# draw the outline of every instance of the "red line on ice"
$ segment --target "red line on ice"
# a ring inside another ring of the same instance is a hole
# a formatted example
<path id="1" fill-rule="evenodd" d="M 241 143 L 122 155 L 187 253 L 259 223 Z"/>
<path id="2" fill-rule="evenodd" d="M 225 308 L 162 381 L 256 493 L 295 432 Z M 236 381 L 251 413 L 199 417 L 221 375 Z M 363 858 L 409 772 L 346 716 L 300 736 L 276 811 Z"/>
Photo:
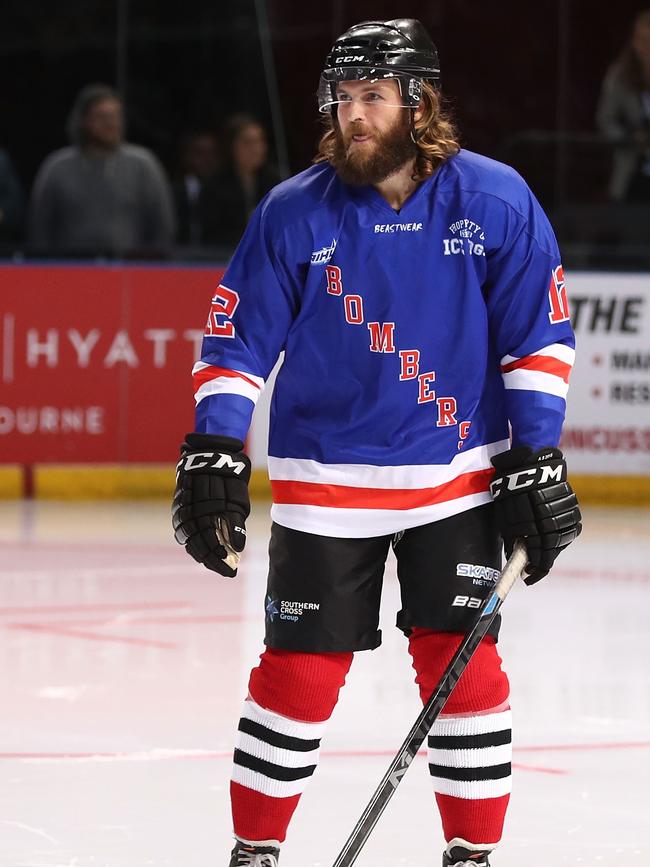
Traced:
<path id="1" fill-rule="evenodd" d="M 47 613 L 54 613 L 104 611 L 143 610 L 152 610 L 186 608 L 191 608 L 193 604 L 188 601 L 171 601 L 167 602 L 146 602 L 100 603 L 73 605 L 6 607 L 0 608 L 0 614 Z"/>
<path id="2" fill-rule="evenodd" d="M 650 748 L 650 741 L 643 741 L 639 742 L 622 742 L 618 743 L 614 742 L 599 743 L 571 744 L 545 745 L 538 745 L 515 747 L 513 751 L 532 752 L 576 751 L 600 750 L 599 751 L 622 749 L 645 749 Z"/>
<path id="3" fill-rule="evenodd" d="M 61 542 L 40 539 L 12 540 L 3 542 L 3 549 L 15 549 L 22 553 L 30 549 L 38 550 L 77 551 L 89 549 L 93 554 L 108 551 L 114 554 L 118 548 L 122 555 L 130 552 L 147 553 L 152 551 L 159 552 L 165 550 L 168 554 L 170 550 L 178 553 L 180 562 L 185 559 L 180 548 L 176 546 L 172 538 L 168 541 L 141 543 L 128 542 L 116 537 L 112 542 L 100 539 L 75 542 Z M 164 558 L 168 563 L 168 557 Z"/>
<path id="4" fill-rule="evenodd" d="M 70 627 L 87 626 L 100 627 L 108 625 L 122 625 L 127 626 L 138 624 L 171 625 L 224 623 L 237 623 L 246 621 L 257 622 L 262 620 L 262 616 L 222 615 L 200 615 L 194 616 L 190 615 L 186 617 L 181 616 L 175 617 L 130 617 L 126 619 L 117 621 L 113 618 L 94 619 L 75 619 L 49 620 L 38 623 L 31 621 L 17 621 L 4 624 L 9 628 L 50 627 Z"/>
<path id="5" fill-rule="evenodd" d="M 52 634 L 63 637 L 72 638 L 79 638 L 90 641 L 120 643 L 142 646 L 157 647 L 163 649 L 175 649 L 181 646 L 176 643 L 159 641 L 126 636 L 118 636 L 89 632 L 44 624 L 28 624 L 10 624 L 9 628 Z"/>
<path id="6" fill-rule="evenodd" d="M 0 752 L 0 759 L 78 759 L 98 757 L 103 758 L 127 759 L 145 754 L 147 750 L 135 752 L 110 752 L 106 751 L 72 752 Z M 630 749 L 650 749 L 650 742 L 636 742 L 548 745 L 537 745 L 525 747 L 515 747 L 514 752 L 563 750 L 568 751 Z M 232 751 L 183 752 L 151 758 L 157 760 L 180 760 L 231 759 Z M 325 750 L 320 754 L 324 757 L 333 757 L 360 758 L 394 756 L 394 750 Z M 514 767 L 524 770 L 555 774 L 568 773 L 563 770 L 515 763 Z M 417 756 L 426 757 L 426 751 L 421 750 Z"/>

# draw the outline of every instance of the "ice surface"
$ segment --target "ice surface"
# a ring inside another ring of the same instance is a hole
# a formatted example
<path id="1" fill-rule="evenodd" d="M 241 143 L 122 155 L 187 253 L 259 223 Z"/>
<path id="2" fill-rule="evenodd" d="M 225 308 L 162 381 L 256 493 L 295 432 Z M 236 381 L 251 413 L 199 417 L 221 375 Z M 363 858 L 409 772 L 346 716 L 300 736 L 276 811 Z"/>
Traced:
<path id="1" fill-rule="evenodd" d="M 232 744 L 249 671 L 261 650 L 268 522 L 266 504 L 256 504 L 238 580 L 215 577 L 192 562 L 171 539 L 168 504 L 74 504 L 70 503 L 0 503 L 1 738 L 0 867 L 210 867 L 226 864 L 232 838 L 227 794 Z M 517 586 L 506 602 L 500 650 L 512 683 L 515 758 L 514 790 L 503 844 L 493 858 L 494 867 L 553 867 L 557 865 L 650 866 L 650 671 L 647 635 L 650 594 L 650 512 L 587 508 L 584 534 L 560 559 L 551 578 L 532 588 Z M 383 602 L 384 646 L 372 653 L 358 654 L 324 744 L 320 767 L 298 810 L 282 855 L 282 867 L 307 867 L 331 864 L 420 708 L 404 637 L 392 626 L 399 601 L 393 564 L 387 571 Z M 443 842 L 425 759 L 418 757 L 359 858 L 358 866 L 438 865 Z"/>

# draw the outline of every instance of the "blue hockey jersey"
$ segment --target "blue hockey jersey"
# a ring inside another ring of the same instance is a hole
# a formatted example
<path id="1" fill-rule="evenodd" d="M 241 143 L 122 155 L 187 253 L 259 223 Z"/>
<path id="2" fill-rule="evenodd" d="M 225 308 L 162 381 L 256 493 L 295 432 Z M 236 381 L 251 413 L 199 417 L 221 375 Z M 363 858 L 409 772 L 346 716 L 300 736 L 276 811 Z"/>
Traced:
<path id="1" fill-rule="evenodd" d="M 258 207 L 213 298 L 200 361 L 194 367 L 197 430 L 245 439 L 256 400 L 281 352 L 285 352 L 273 392 L 269 442 L 269 471 L 273 495 L 272 518 L 281 525 L 321 535 L 363 537 L 386 534 L 441 519 L 489 501 L 490 456 L 509 448 L 509 422 L 514 444 L 536 448 L 558 444 L 574 350 L 563 273 L 556 242 L 549 222 L 523 179 L 509 167 L 464 150 L 419 185 L 397 213 L 374 188 L 346 186 L 327 163 L 314 166 L 274 188 Z"/>

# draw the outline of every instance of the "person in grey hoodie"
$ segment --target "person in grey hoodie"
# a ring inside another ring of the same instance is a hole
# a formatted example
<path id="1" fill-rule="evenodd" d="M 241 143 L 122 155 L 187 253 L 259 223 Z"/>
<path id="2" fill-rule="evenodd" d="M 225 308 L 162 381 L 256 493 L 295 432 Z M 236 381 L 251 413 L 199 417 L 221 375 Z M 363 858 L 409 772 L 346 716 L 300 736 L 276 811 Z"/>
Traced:
<path id="1" fill-rule="evenodd" d="M 634 22 L 630 39 L 618 59 L 608 70 L 603 82 L 596 119 L 600 131 L 613 142 L 617 143 L 614 153 L 614 159 L 609 190 L 612 200 L 650 203 L 650 8 L 638 13 Z"/>
<path id="2" fill-rule="evenodd" d="M 147 149 L 124 141 L 123 103 L 116 91 L 105 85 L 98 84 L 85 87 L 78 95 L 68 121 L 68 135 L 72 145 L 56 151 L 45 159 L 38 171 L 31 196 L 29 219 L 29 243 L 32 254 L 60 256 L 159 257 L 165 255 L 171 246 L 174 233 L 174 219 L 170 189 L 162 167 L 156 157 Z"/>

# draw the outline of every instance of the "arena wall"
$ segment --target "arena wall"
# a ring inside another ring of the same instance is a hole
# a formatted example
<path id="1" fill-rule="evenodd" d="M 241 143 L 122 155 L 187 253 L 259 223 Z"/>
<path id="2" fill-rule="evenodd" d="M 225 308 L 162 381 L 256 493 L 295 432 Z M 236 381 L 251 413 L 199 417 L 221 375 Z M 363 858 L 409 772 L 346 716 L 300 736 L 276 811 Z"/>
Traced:
<path id="1" fill-rule="evenodd" d="M 224 269 L 203 267 L 100 266 L 44 264 L 0 266 L 0 497 L 90 498 L 131 498 L 168 497 L 173 486 L 173 467 L 180 439 L 194 425 L 190 370 L 197 354 L 212 293 Z M 650 504 L 650 274 L 568 273 L 567 282 L 578 347 L 562 444 L 576 489 L 585 501 Z M 269 496 L 265 460 L 271 385 L 258 403 L 248 443 L 254 467 L 253 494 Z"/>

